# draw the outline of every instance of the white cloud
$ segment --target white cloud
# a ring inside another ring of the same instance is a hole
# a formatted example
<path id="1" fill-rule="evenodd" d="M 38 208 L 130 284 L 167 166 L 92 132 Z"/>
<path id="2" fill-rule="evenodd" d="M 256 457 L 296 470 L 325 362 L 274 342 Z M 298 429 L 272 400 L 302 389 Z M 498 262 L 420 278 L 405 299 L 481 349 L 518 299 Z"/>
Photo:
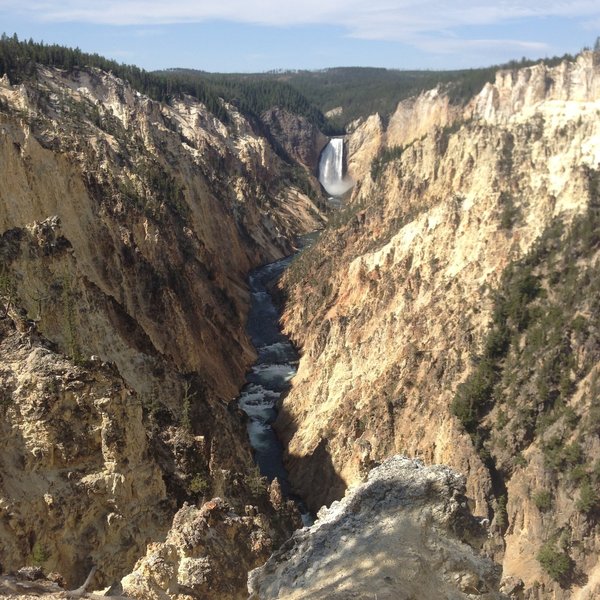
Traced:
<path id="1" fill-rule="evenodd" d="M 37 20 L 60 22 L 83 22 L 113 25 L 133 25 L 147 27 L 168 24 L 222 20 L 274 26 L 325 24 L 343 27 L 349 36 L 365 39 L 401 41 L 429 51 L 452 52 L 466 48 L 491 48 L 500 46 L 533 50 L 546 50 L 546 45 L 528 40 L 454 39 L 452 33 L 461 27 L 504 24 L 517 19 L 553 17 L 578 18 L 593 21 L 600 19 L 600 3 L 596 0 L 495 0 L 454 0 L 450 2 L 439 0 L 182 0 L 106 0 L 20 0 L 0 0 L 0 12 L 18 10 Z"/>

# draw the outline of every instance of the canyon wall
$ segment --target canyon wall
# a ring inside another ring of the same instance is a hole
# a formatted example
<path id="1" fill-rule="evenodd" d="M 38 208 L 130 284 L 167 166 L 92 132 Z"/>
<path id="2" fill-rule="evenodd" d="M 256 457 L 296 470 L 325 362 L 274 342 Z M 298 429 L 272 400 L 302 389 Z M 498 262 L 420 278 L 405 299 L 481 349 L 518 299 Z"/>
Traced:
<path id="1" fill-rule="evenodd" d="M 597 292 L 600 137 L 600 71 L 591 52 L 585 52 L 575 60 L 550 69 L 543 65 L 501 73 L 465 106 L 452 106 L 440 89 L 399 105 L 386 131 L 377 116 L 367 120 L 350 134 L 348 162 L 357 181 L 352 199 L 315 244 L 292 265 L 282 285 L 289 301 L 284 315 L 285 328 L 303 351 L 291 392 L 284 400 L 276 426 L 287 448 L 287 462 L 294 485 L 315 509 L 341 497 L 347 485 L 360 481 L 372 466 L 398 451 L 434 463 L 448 464 L 465 475 L 475 514 L 492 521 L 486 552 L 504 565 L 504 576 L 523 580 L 526 598 L 592 597 L 596 591 L 598 483 L 595 467 L 599 448 L 594 424 L 598 352 Z"/>
<path id="2" fill-rule="evenodd" d="M 311 172 L 316 175 L 318 169 L 319 159 L 321 152 L 329 140 L 318 128 L 305 117 L 293 114 L 286 110 L 275 107 L 264 112 L 261 117 L 270 134 L 289 156 L 293 157 L 299 164 L 304 166 Z"/>
<path id="3" fill-rule="evenodd" d="M 97 568 L 96 585 L 111 584 L 129 571 L 151 541 L 163 540 L 176 510 L 185 501 L 198 503 L 220 494 L 242 513 L 247 502 L 259 506 L 269 532 L 269 519 L 288 530 L 293 524 L 288 515 L 279 519 L 254 468 L 241 416 L 231 404 L 255 355 L 244 328 L 250 297 L 244 280 L 250 268 L 290 253 L 295 236 L 320 226 L 324 216 L 299 186 L 308 176 L 288 178 L 289 169 L 264 136 L 234 107 L 226 106 L 228 118 L 222 122 L 190 96 L 159 104 L 110 74 L 94 69 L 61 70 L 37 66 L 34 77 L 18 87 L 3 77 L 0 88 L 0 286 L 2 321 L 2 447 L 0 490 L 0 554 L 5 572 L 34 561 L 62 573 L 70 585 L 80 583 L 93 563 Z"/>

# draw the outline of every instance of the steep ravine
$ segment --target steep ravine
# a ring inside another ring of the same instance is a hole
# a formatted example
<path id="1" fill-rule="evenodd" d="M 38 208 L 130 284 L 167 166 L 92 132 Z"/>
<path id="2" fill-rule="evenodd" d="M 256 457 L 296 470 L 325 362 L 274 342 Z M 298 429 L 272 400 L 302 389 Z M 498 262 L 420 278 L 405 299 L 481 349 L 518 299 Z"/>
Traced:
<path id="1" fill-rule="evenodd" d="M 598 262 L 595 217 L 600 149 L 600 74 L 594 54 L 585 51 L 576 61 L 550 69 L 542 65 L 502 73 L 465 107 L 453 107 L 439 89 L 400 104 L 387 129 L 377 116 L 358 125 L 348 140 L 350 169 L 357 181 L 350 206 L 334 219 L 317 244 L 290 269 L 282 282 L 289 299 L 284 317 L 285 330 L 303 351 L 297 373 L 276 424 L 287 449 L 286 463 L 293 484 L 315 510 L 341 496 L 347 486 L 362 479 L 372 465 L 398 452 L 420 457 L 427 462 L 448 464 L 467 476 L 467 494 L 474 502 L 475 514 L 493 520 L 486 551 L 503 564 L 504 576 L 523 580 L 526 598 L 592 597 L 596 591 L 598 481 L 594 466 L 598 457 L 596 436 L 587 415 L 595 413 L 597 293 L 593 288 L 571 303 L 557 285 L 570 272 L 568 287 L 587 290 Z M 551 376 L 555 340 L 557 356 L 564 356 L 562 384 Z M 562 314 L 555 333 L 546 328 L 559 308 Z M 577 467 L 574 479 L 561 474 L 562 469 Z M 524 310 L 530 321 L 516 318 Z M 491 372 L 483 370 L 491 358 Z"/>
<path id="2" fill-rule="evenodd" d="M 278 402 L 282 394 L 288 390 L 291 379 L 295 374 L 298 357 L 295 349 L 287 338 L 281 333 L 279 325 L 279 312 L 270 294 L 269 287 L 276 284 L 277 280 L 289 265 L 294 256 L 290 256 L 276 262 L 260 267 L 252 272 L 249 277 L 249 283 L 252 296 L 247 328 L 258 356 L 246 378 L 246 384 L 237 400 L 239 406 L 248 417 L 247 429 L 255 460 L 262 475 L 270 481 L 277 478 L 285 494 L 290 494 L 289 484 L 282 460 L 283 449 L 272 427 L 276 414 Z"/>

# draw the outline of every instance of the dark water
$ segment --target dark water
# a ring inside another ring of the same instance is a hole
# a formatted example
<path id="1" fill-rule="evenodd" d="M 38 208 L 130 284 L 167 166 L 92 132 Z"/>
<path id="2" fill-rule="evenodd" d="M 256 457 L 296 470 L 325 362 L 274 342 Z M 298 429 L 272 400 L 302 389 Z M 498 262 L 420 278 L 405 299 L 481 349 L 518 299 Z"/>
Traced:
<path id="1" fill-rule="evenodd" d="M 251 292 L 251 304 L 247 326 L 247 330 L 259 356 L 246 378 L 246 383 L 242 390 L 238 399 L 238 405 L 248 416 L 247 429 L 251 445 L 254 449 L 255 459 L 262 475 L 267 477 L 269 481 L 278 478 L 284 495 L 293 499 L 297 502 L 305 524 L 310 524 L 312 519 L 300 499 L 292 495 L 287 473 L 283 464 L 283 448 L 272 426 L 277 414 L 277 405 L 281 395 L 289 389 L 291 380 L 296 373 L 298 361 L 298 354 L 289 340 L 281 331 L 279 324 L 280 314 L 268 290 L 269 285 L 277 281 L 293 259 L 293 255 L 251 271 L 249 278 L 249 284 Z"/>
<path id="2" fill-rule="evenodd" d="M 290 494 L 289 484 L 282 460 L 282 447 L 271 425 L 276 417 L 276 405 L 282 393 L 288 389 L 290 380 L 296 372 L 298 357 L 294 348 L 287 338 L 281 333 L 279 325 L 279 313 L 267 288 L 270 283 L 277 280 L 291 261 L 291 256 L 252 271 L 249 277 L 249 283 L 252 295 L 247 330 L 258 353 L 258 358 L 246 378 L 246 384 L 242 390 L 238 400 L 239 407 L 248 415 L 248 432 L 251 444 L 254 449 L 256 462 L 262 474 L 271 481 L 277 476 L 285 493 Z"/>

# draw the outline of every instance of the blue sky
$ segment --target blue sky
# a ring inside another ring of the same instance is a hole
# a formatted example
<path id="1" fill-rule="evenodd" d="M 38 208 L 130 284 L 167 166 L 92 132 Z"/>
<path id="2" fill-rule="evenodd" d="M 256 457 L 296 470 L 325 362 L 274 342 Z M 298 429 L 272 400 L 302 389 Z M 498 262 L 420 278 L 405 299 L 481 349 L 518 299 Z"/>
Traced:
<path id="1" fill-rule="evenodd" d="M 26 38 L 72 46 L 149 69 L 185 67 L 216 71 L 259 71 L 295 68 L 315 69 L 336 66 L 376 66 L 405 69 L 422 68 L 457 68 L 489 65 L 524 56 L 531 58 L 578 52 L 584 45 L 592 45 L 600 32 L 600 2 L 596 0 L 497 0 L 493 2 L 470 0 L 443 1 L 437 0 L 261 0 L 107 0 L 0 0 L 0 31 Z"/>

